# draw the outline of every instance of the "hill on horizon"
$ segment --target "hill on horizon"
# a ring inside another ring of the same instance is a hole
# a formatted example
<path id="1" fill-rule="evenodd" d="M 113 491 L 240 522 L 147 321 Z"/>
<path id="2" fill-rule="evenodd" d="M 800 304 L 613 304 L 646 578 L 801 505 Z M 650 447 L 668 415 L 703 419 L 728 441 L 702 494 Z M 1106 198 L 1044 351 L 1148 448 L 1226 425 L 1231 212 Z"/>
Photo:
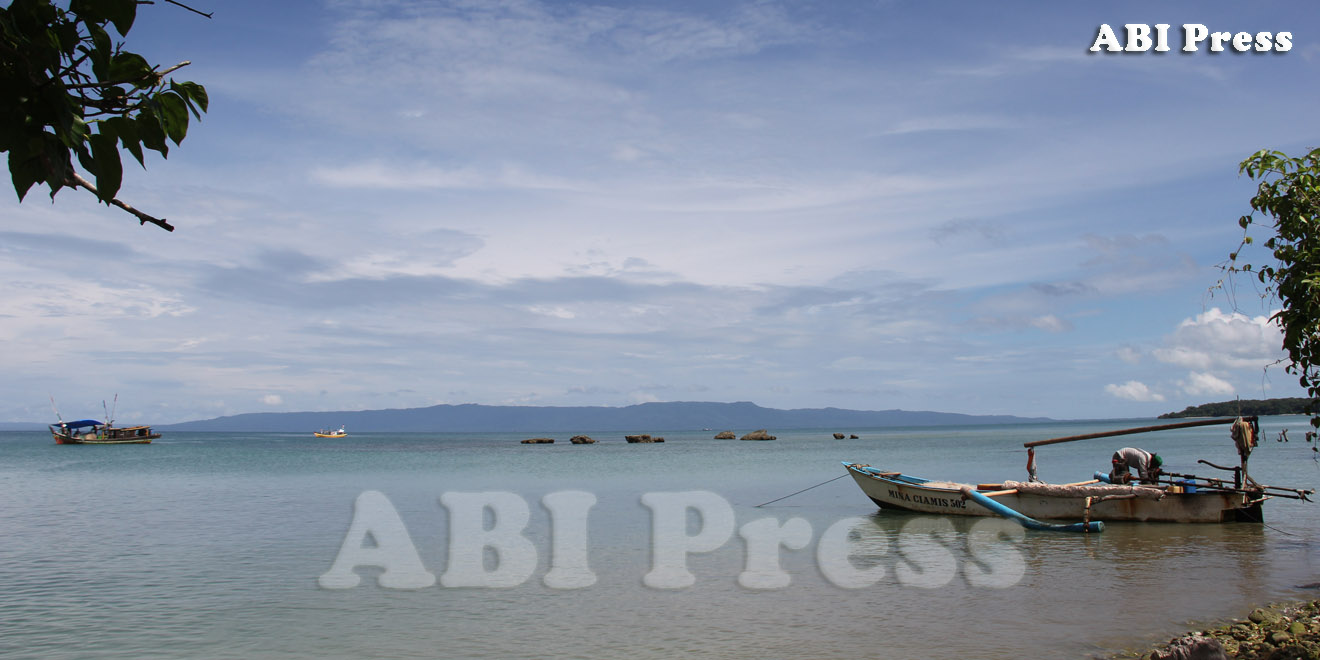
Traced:
<path id="1" fill-rule="evenodd" d="M 1306 414 L 1312 400 L 1302 397 L 1287 397 L 1259 400 L 1251 400 L 1243 399 L 1189 406 L 1182 411 L 1162 414 L 1158 419 L 1172 419 L 1194 417 L 1224 417 L 1246 415 L 1299 415 Z"/>
<path id="2" fill-rule="evenodd" d="M 623 407 L 569 407 L 493 406 L 477 404 L 445 404 L 421 408 L 353 411 L 250 413 L 158 426 L 162 431 L 303 432 L 344 424 L 351 432 L 524 432 L 684 430 L 734 430 L 816 428 L 866 428 L 890 426 L 921 426 L 971 424 L 1003 424 L 1056 421 L 1048 418 L 1027 418 L 1005 415 L 973 415 L 925 411 L 865 411 L 831 408 L 782 410 L 762 407 L 753 403 L 669 402 L 639 404 Z"/>

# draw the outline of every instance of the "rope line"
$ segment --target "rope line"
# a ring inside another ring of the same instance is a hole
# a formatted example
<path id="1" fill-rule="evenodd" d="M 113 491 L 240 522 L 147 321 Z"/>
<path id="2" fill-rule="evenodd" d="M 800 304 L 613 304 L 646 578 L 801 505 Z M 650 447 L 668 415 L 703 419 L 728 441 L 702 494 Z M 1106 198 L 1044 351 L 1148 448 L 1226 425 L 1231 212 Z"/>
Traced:
<path id="1" fill-rule="evenodd" d="M 787 498 L 829 483 L 850 475 L 846 473 L 845 474 L 815 485 L 776 499 L 756 505 L 752 508 L 758 508 Z"/>

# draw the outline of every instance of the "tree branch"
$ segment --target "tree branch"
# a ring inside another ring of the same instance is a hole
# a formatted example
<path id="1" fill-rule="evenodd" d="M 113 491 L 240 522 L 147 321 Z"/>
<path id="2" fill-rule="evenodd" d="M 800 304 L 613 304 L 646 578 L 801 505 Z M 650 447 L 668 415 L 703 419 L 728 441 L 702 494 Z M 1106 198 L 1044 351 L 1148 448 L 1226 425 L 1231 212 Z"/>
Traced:
<path id="1" fill-rule="evenodd" d="M 167 75 L 183 67 L 190 65 L 191 61 L 184 61 L 171 67 L 159 72 L 153 72 L 149 75 L 134 79 L 129 79 L 117 81 L 110 81 L 64 85 L 65 90 L 75 89 L 100 88 L 122 85 L 123 84 L 134 84 L 136 87 L 138 83 L 145 80 L 154 79 L 158 82 Z"/>
<path id="2" fill-rule="evenodd" d="M 174 227 L 162 218 L 159 219 L 140 211 L 117 199 L 111 199 L 108 204 L 116 206 L 132 214 L 138 218 L 141 225 L 150 222 L 170 232 L 174 231 Z M 69 172 L 70 185 L 74 186 L 81 187 L 99 196 L 98 192 L 94 185 L 83 178 L 75 172 Z"/>
<path id="3" fill-rule="evenodd" d="M 174 0 L 165 0 L 165 2 L 175 5 L 198 14 L 203 16 L 209 19 L 212 18 L 212 14 L 203 12 L 187 5 L 181 3 Z"/>

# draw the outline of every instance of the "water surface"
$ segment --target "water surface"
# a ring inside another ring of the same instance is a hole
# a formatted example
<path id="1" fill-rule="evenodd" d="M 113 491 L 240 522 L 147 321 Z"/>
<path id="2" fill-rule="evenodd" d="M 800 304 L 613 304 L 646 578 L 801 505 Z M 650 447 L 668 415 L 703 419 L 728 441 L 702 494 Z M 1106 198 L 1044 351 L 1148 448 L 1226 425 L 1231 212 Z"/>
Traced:
<path id="1" fill-rule="evenodd" d="M 639 431 L 667 437 L 664 444 L 625 444 L 622 433 L 591 433 L 600 443 L 573 447 L 561 433 L 555 445 L 521 445 L 522 434 L 354 434 L 343 440 L 289 434 L 169 433 L 149 446 L 56 446 L 45 433 L 0 433 L 0 656 L 41 658 L 515 658 L 722 658 L 1087 657 L 1156 642 L 1210 620 L 1240 616 L 1259 603 L 1315 596 L 1317 505 L 1287 500 L 1266 503 L 1267 525 L 1110 524 L 1100 536 L 1031 532 L 999 539 L 997 548 L 1018 558 L 1022 574 L 1008 586 L 976 586 L 968 571 L 994 569 L 972 547 L 974 519 L 945 519 L 879 511 L 847 477 L 763 507 L 755 506 L 842 475 L 841 461 L 858 461 L 932 478 L 982 482 L 1025 478 L 1025 441 L 1125 426 L 1121 423 L 1064 423 L 1046 425 L 781 431 L 773 442 L 713 440 L 714 432 Z M 427 571 L 443 576 L 448 562 L 449 515 L 438 499 L 447 492 L 510 492 L 529 503 L 530 519 L 523 534 L 537 549 L 537 569 L 515 587 L 392 589 L 376 586 L 377 569 L 361 568 L 362 585 L 351 589 L 319 588 L 349 530 L 355 497 L 367 490 L 383 492 L 402 519 Z M 748 549 L 737 533 L 715 551 L 690 555 L 687 564 L 696 581 L 684 589 L 655 589 L 642 585 L 652 561 L 651 511 L 640 502 L 645 493 L 706 490 L 731 504 L 739 526 L 761 519 L 804 519 L 812 540 L 800 550 L 781 549 L 780 562 L 793 581 L 781 589 L 749 589 L 738 585 Z M 1237 462 L 1226 426 L 1054 445 L 1038 451 L 1041 478 L 1055 482 L 1080 481 L 1105 468 L 1112 450 L 1130 444 L 1160 452 L 1172 471 L 1213 475 L 1197 458 L 1228 466 Z M 587 553 L 596 584 L 573 590 L 547 588 L 552 529 L 542 496 L 565 490 L 593 493 Z M 1312 488 L 1320 481 L 1320 461 L 1301 437 L 1305 419 L 1284 416 L 1263 421 L 1264 441 L 1251 460 L 1252 475 L 1265 483 Z M 866 588 L 842 588 L 820 573 L 818 539 L 833 524 L 852 517 L 853 567 L 883 569 L 883 576 Z M 1273 441 L 1284 426 L 1293 428 L 1290 444 Z M 833 431 L 859 434 L 859 439 L 833 440 Z"/>

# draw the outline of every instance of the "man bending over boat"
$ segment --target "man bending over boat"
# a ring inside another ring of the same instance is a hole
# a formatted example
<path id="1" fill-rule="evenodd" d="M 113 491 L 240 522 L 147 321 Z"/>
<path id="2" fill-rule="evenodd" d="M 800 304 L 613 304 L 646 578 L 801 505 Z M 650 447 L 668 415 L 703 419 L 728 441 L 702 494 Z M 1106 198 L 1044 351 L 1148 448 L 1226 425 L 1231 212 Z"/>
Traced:
<path id="1" fill-rule="evenodd" d="M 1158 455 L 1138 448 L 1126 447 L 1115 452 L 1111 460 L 1112 470 L 1109 476 L 1112 483 L 1123 484 L 1131 481 L 1130 469 L 1135 468 L 1141 483 L 1151 484 L 1156 483 L 1164 460 Z"/>

